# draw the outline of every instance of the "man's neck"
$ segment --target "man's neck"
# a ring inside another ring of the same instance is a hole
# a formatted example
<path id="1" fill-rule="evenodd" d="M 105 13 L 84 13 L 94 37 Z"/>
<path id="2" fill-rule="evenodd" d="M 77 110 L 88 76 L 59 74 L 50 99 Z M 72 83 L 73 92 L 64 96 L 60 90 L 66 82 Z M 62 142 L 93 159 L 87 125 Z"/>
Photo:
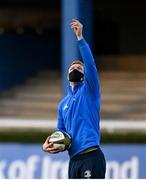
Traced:
<path id="1" fill-rule="evenodd" d="M 78 83 L 73 82 L 70 82 L 70 85 L 73 92 L 75 85 Z"/>
<path id="2" fill-rule="evenodd" d="M 73 91 L 76 85 L 81 84 L 81 82 L 70 82 L 70 84 L 72 91 Z"/>

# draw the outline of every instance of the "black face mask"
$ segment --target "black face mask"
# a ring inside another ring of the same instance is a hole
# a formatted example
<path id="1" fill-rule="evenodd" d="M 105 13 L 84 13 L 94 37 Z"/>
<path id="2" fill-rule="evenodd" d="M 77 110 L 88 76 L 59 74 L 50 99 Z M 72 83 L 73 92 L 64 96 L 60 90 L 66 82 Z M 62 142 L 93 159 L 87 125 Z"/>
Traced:
<path id="1" fill-rule="evenodd" d="M 73 69 L 73 71 L 69 73 L 69 81 L 74 82 L 82 82 L 84 79 L 84 74 L 75 69 L 74 71 Z"/>

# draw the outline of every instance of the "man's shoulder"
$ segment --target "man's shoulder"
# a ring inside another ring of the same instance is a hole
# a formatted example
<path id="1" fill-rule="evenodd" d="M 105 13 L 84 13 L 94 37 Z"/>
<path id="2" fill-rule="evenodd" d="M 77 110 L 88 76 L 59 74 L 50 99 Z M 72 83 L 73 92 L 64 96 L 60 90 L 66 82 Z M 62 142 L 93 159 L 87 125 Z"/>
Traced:
<path id="1" fill-rule="evenodd" d="M 69 96 L 67 95 L 61 99 L 58 105 L 58 108 L 60 108 L 65 104 L 67 99 L 68 99 Z"/>

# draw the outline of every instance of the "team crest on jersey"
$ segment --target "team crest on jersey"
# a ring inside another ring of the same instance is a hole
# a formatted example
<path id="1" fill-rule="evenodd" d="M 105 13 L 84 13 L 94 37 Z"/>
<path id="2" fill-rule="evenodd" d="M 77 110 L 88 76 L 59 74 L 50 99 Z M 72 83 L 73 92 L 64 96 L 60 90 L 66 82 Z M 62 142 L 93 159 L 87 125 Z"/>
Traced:
<path id="1" fill-rule="evenodd" d="M 84 173 L 84 178 L 90 179 L 91 175 L 91 171 L 90 170 L 86 170 Z"/>

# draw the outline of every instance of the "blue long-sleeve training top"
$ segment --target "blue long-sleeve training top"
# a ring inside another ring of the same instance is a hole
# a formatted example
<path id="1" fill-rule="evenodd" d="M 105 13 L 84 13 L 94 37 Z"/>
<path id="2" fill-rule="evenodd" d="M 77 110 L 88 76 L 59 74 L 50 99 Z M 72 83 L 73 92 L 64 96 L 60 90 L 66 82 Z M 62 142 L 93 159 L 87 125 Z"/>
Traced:
<path id="1" fill-rule="evenodd" d="M 84 82 L 80 83 L 75 86 L 73 92 L 70 86 L 68 86 L 68 91 L 67 96 L 63 98 L 59 104 L 58 109 L 58 122 L 57 129 L 61 131 L 65 131 L 70 135 L 72 139 L 72 143 L 70 148 L 69 151 L 70 158 L 71 158 L 80 152 L 90 147 L 95 146 L 100 144 L 100 129 L 99 125 L 100 121 L 100 86 L 98 74 L 94 60 L 90 49 L 85 39 L 81 39 L 83 40 L 78 41 L 78 43 L 80 51 L 84 64 Z"/>

